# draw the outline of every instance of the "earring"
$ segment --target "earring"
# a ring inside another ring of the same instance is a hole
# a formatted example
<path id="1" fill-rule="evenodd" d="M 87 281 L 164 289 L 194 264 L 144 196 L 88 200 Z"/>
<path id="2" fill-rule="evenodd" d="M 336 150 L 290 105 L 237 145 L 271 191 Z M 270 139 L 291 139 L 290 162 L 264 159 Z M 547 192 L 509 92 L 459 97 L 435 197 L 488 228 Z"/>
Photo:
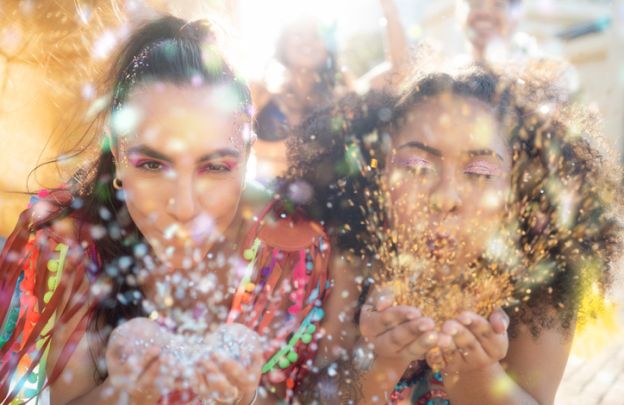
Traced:
<path id="1" fill-rule="evenodd" d="M 122 182 L 119 178 L 115 177 L 112 182 L 113 188 L 118 189 L 116 190 L 121 190 L 123 186 Z"/>

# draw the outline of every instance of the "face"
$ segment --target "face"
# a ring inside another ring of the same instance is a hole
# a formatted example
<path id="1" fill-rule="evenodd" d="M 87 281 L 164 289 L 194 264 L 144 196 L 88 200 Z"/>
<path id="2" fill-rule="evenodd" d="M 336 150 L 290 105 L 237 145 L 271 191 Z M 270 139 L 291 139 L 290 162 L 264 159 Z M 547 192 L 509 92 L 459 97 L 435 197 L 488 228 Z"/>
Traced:
<path id="1" fill-rule="evenodd" d="M 495 40 L 504 40 L 511 36 L 515 30 L 519 19 L 519 5 L 512 5 L 509 0 L 462 0 L 461 16 L 462 24 L 471 43 L 475 46 L 481 48 L 486 48 L 488 44 Z"/>
<path id="2" fill-rule="evenodd" d="M 174 268 L 187 268 L 201 261 L 216 241 L 223 236 L 235 217 L 243 189 L 247 153 L 244 138 L 244 128 L 248 127 L 240 115 L 220 105 L 219 90 L 202 87 L 180 87 L 173 84 L 158 83 L 136 88 L 130 95 L 124 108 L 115 114 L 112 121 L 115 133 L 120 134 L 117 150 L 118 176 L 122 182 L 129 214 L 160 260 Z"/>
<path id="3" fill-rule="evenodd" d="M 284 49 L 284 63 L 290 68 L 316 69 L 323 65 L 326 61 L 328 56 L 328 51 L 321 35 L 319 25 L 313 21 L 304 21 L 290 27 L 285 34 Z"/>
<path id="4" fill-rule="evenodd" d="M 511 157 L 494 114 L 490 107 L 476 100 L 456 96 L 447 95 L 436 97 L 415 106 L 393 137 L 393 146 L 385 177 L 391 202 L 393 227 L 412 252 L 446 271 L 460 271 L 481 256 L 501 225 L 510 188 Z"/>

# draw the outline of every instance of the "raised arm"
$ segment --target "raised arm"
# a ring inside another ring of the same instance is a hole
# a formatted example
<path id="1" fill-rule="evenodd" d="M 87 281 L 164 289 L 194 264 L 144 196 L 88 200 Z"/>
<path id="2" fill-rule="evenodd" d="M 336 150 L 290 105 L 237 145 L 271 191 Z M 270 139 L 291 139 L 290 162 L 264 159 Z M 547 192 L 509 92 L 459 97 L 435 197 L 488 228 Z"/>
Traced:
<path id="1" fill-rule="evenodd" d="M 392 71 L 396 74 L 404 74 L 409 65 L 410 60 L 409 43 L 404 29 L 400 20 L 399 12 L 394 0 L 380 0 L 380 2 L 386 22 L 387 50 L 392 67 Z"/>
<path id="2" fill-rule="evenodd" d="M 386 47 L 387 61 L 381 64 L 376 66 L 358 80 L 358 87 L 379 90 L 396 86 L 409 73 L 411 61 L 409 42 L 401 22 L 399 12 L 394 0 L 379 0 L 386 23 Z"/>

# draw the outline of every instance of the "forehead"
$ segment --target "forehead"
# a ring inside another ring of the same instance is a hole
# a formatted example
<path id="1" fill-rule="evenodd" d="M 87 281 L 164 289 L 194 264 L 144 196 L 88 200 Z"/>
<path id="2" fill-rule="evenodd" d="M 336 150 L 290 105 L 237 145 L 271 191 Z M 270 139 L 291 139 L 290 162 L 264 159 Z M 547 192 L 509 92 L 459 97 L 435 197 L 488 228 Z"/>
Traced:
<path id="1" fill-rule="evenodd" d="M 141 86 L 131 92 L 128 101 L 121 111 L 115 114 L 112 125 L 126 126 L 125 131 L 128 135 L 127 139 L 130 144 L 141 143 L 162 151 L 172 154 L 177 152 L 194 155 L 210 150 L 218 149 L 242 144 L 243 130 L 247 120 L 238 110 L 227 87 L 189 86 L 180 86 L 169 83 L 157 83 Z"/>
<path id="2" fill-rule="evenodd" d="M 408 112 L 394 138 L 395 148 L 409 141 L 417 141 L 440 150 L 445 154 L 450 154 L 467 150 L 490 149 L 501 154 L 507 149 L 502 125 L 498 122 L 495 111 L 489 106 L 477 99 L 447 94 L 430 98 L 415 105 Z"/>

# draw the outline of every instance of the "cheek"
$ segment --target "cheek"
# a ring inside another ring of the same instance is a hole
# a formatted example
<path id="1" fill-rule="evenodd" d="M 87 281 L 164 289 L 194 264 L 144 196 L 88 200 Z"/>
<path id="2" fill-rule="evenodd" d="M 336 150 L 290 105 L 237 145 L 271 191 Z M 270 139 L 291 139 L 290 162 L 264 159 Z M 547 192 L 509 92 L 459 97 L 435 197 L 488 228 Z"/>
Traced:
<path id="1" fill-rule="evenodd" d="M 229 226 L 237 210 L 243 190 L 242 183 L 237 177 L 231 179 L 223 180 L 218 182 L 204 181 L 200 181 L 197 186 L 202 214 L 215 219 L 219 228 L 223 230 Z"/>
<path id="2" fill-rule="evenodd" d="M 508 188 L 493 187 L 483 190 L 472 198 L 468 199 L 465 205 L 465 211 L 468 215 L 462 228 L 471 230 L 467 237 L 471 245 L 484 246 L 492 236 L 500 230 L 507 210 L 507 201 L 509 190 Z"/>
<path id="3" fill-rule="evenodd" d="M 427 219 L 428 213 L 428 201 L 426 185 L 424 185 L 420 182 L 412 180 L 413 181 L 404 181 L 394 184 L 389 193 L 389 199 L 390 209 L 394 220 L 392 225 L 395 227 L 402 225 L 408 225 L 411 231 L 418 232 L 425 232 L 429 222 Z"/>
<path id="4" fill-rule="evenodd" d="M 125 197 L 131 218 L 139 226 L 146 223 L 156 221 L 164 214 L 167 199 L 170 193 L 167 187 L 167 182 L 163 182 L 162 179 L 138 178 L 131 176 L 126 176 L 124 180 L 124 187 Z"/>

